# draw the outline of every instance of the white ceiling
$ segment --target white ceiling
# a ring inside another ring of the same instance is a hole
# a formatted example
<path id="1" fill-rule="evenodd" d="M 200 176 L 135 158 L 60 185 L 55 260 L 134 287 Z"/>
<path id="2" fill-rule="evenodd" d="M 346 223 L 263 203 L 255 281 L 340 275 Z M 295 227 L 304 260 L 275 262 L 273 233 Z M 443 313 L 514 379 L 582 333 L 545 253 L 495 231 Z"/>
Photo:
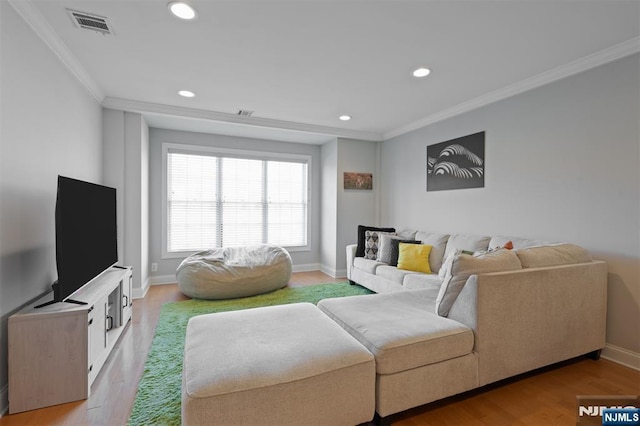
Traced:
<path id="1" fill-rule="evenodd" d="M 13 5 L 104 106 L 142 112 L 152 126 L 239 135 L 249 128 L 249 136 L 316 143 L 321 143 L 333 136 L 381 140 L 568 75 L 640 51 L 640 1 L 594 0 L 445 0 L 441 1 L 235 0 L 231 1 L 191 0 L 199 15 L 194 22 L 181 21 L 169 14 L 166 0 L 10 0 Z M 75 28 L 65 8 L 106 16 L 115 30 L 115 35 L 105 35 Z M 423 80 L 412 77 L 411 70 L 422 65 L 432 68 L 432 74 Z M 176 94 L 181 88 L 196 92 L 196 98 L 184 99 Z M 238 109 L 255 111 L 251 119 L 236 116 Z M 342 113 L 354 116 L 348 123 L 337 120 Z"/>

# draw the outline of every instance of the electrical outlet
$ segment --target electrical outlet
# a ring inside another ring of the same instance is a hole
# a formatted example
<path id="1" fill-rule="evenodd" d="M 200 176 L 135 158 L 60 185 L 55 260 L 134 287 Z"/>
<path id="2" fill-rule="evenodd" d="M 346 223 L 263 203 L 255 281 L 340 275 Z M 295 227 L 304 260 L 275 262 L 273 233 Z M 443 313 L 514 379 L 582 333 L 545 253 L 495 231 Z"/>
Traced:
<path id="1" fill-rule="evenodd" d="M 151 263 L 151 270 L 152 272 L 156 272 L 158 269 L 158 263 Z"/>

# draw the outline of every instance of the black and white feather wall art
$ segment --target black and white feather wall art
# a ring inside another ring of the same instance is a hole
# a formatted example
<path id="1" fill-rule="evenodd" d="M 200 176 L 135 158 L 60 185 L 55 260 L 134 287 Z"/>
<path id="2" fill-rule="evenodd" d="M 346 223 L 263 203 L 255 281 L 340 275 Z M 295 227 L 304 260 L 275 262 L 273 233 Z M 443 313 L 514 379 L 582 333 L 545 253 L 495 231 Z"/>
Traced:
<path id="1" fill-rule="evenodd" d="M 427 146 L 427 191 L 433 191 L 484 187 L 485 163 L 485 131 Z"/>

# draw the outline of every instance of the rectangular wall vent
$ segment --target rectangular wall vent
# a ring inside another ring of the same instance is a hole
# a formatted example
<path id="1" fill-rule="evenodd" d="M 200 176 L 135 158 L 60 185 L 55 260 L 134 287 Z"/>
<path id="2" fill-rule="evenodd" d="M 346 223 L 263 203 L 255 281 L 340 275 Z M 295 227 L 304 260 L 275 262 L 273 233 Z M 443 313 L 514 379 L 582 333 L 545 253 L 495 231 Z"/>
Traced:
<path id="1" fill-rule="evenodd" d="M 104 34 L 115 34 L 107 18 L 102 16 L 87 13 L 69 9 L 67 9 L 68 12 L 76 26 L 81 29 L 95 31 Z"/>

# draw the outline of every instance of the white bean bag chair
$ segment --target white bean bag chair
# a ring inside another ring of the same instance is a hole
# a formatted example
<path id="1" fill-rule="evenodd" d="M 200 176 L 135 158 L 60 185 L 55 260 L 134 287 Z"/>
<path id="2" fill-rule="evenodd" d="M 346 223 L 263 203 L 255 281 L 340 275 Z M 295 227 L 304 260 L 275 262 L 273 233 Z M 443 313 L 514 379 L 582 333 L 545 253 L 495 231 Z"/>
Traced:
<path id="1" fill-rule="evenodd" d="M 291 257 L 287 251 L 280 247 L 268 245 L 220 248 L 200 252 L 187 257 L 178 267 L 176 273 L 177 281 L 182 292 L 189 297 L 200 299 L 224 299 L 244 297 L 269 292 L 286 286 L 289 281 L 292 269 Z"/>

